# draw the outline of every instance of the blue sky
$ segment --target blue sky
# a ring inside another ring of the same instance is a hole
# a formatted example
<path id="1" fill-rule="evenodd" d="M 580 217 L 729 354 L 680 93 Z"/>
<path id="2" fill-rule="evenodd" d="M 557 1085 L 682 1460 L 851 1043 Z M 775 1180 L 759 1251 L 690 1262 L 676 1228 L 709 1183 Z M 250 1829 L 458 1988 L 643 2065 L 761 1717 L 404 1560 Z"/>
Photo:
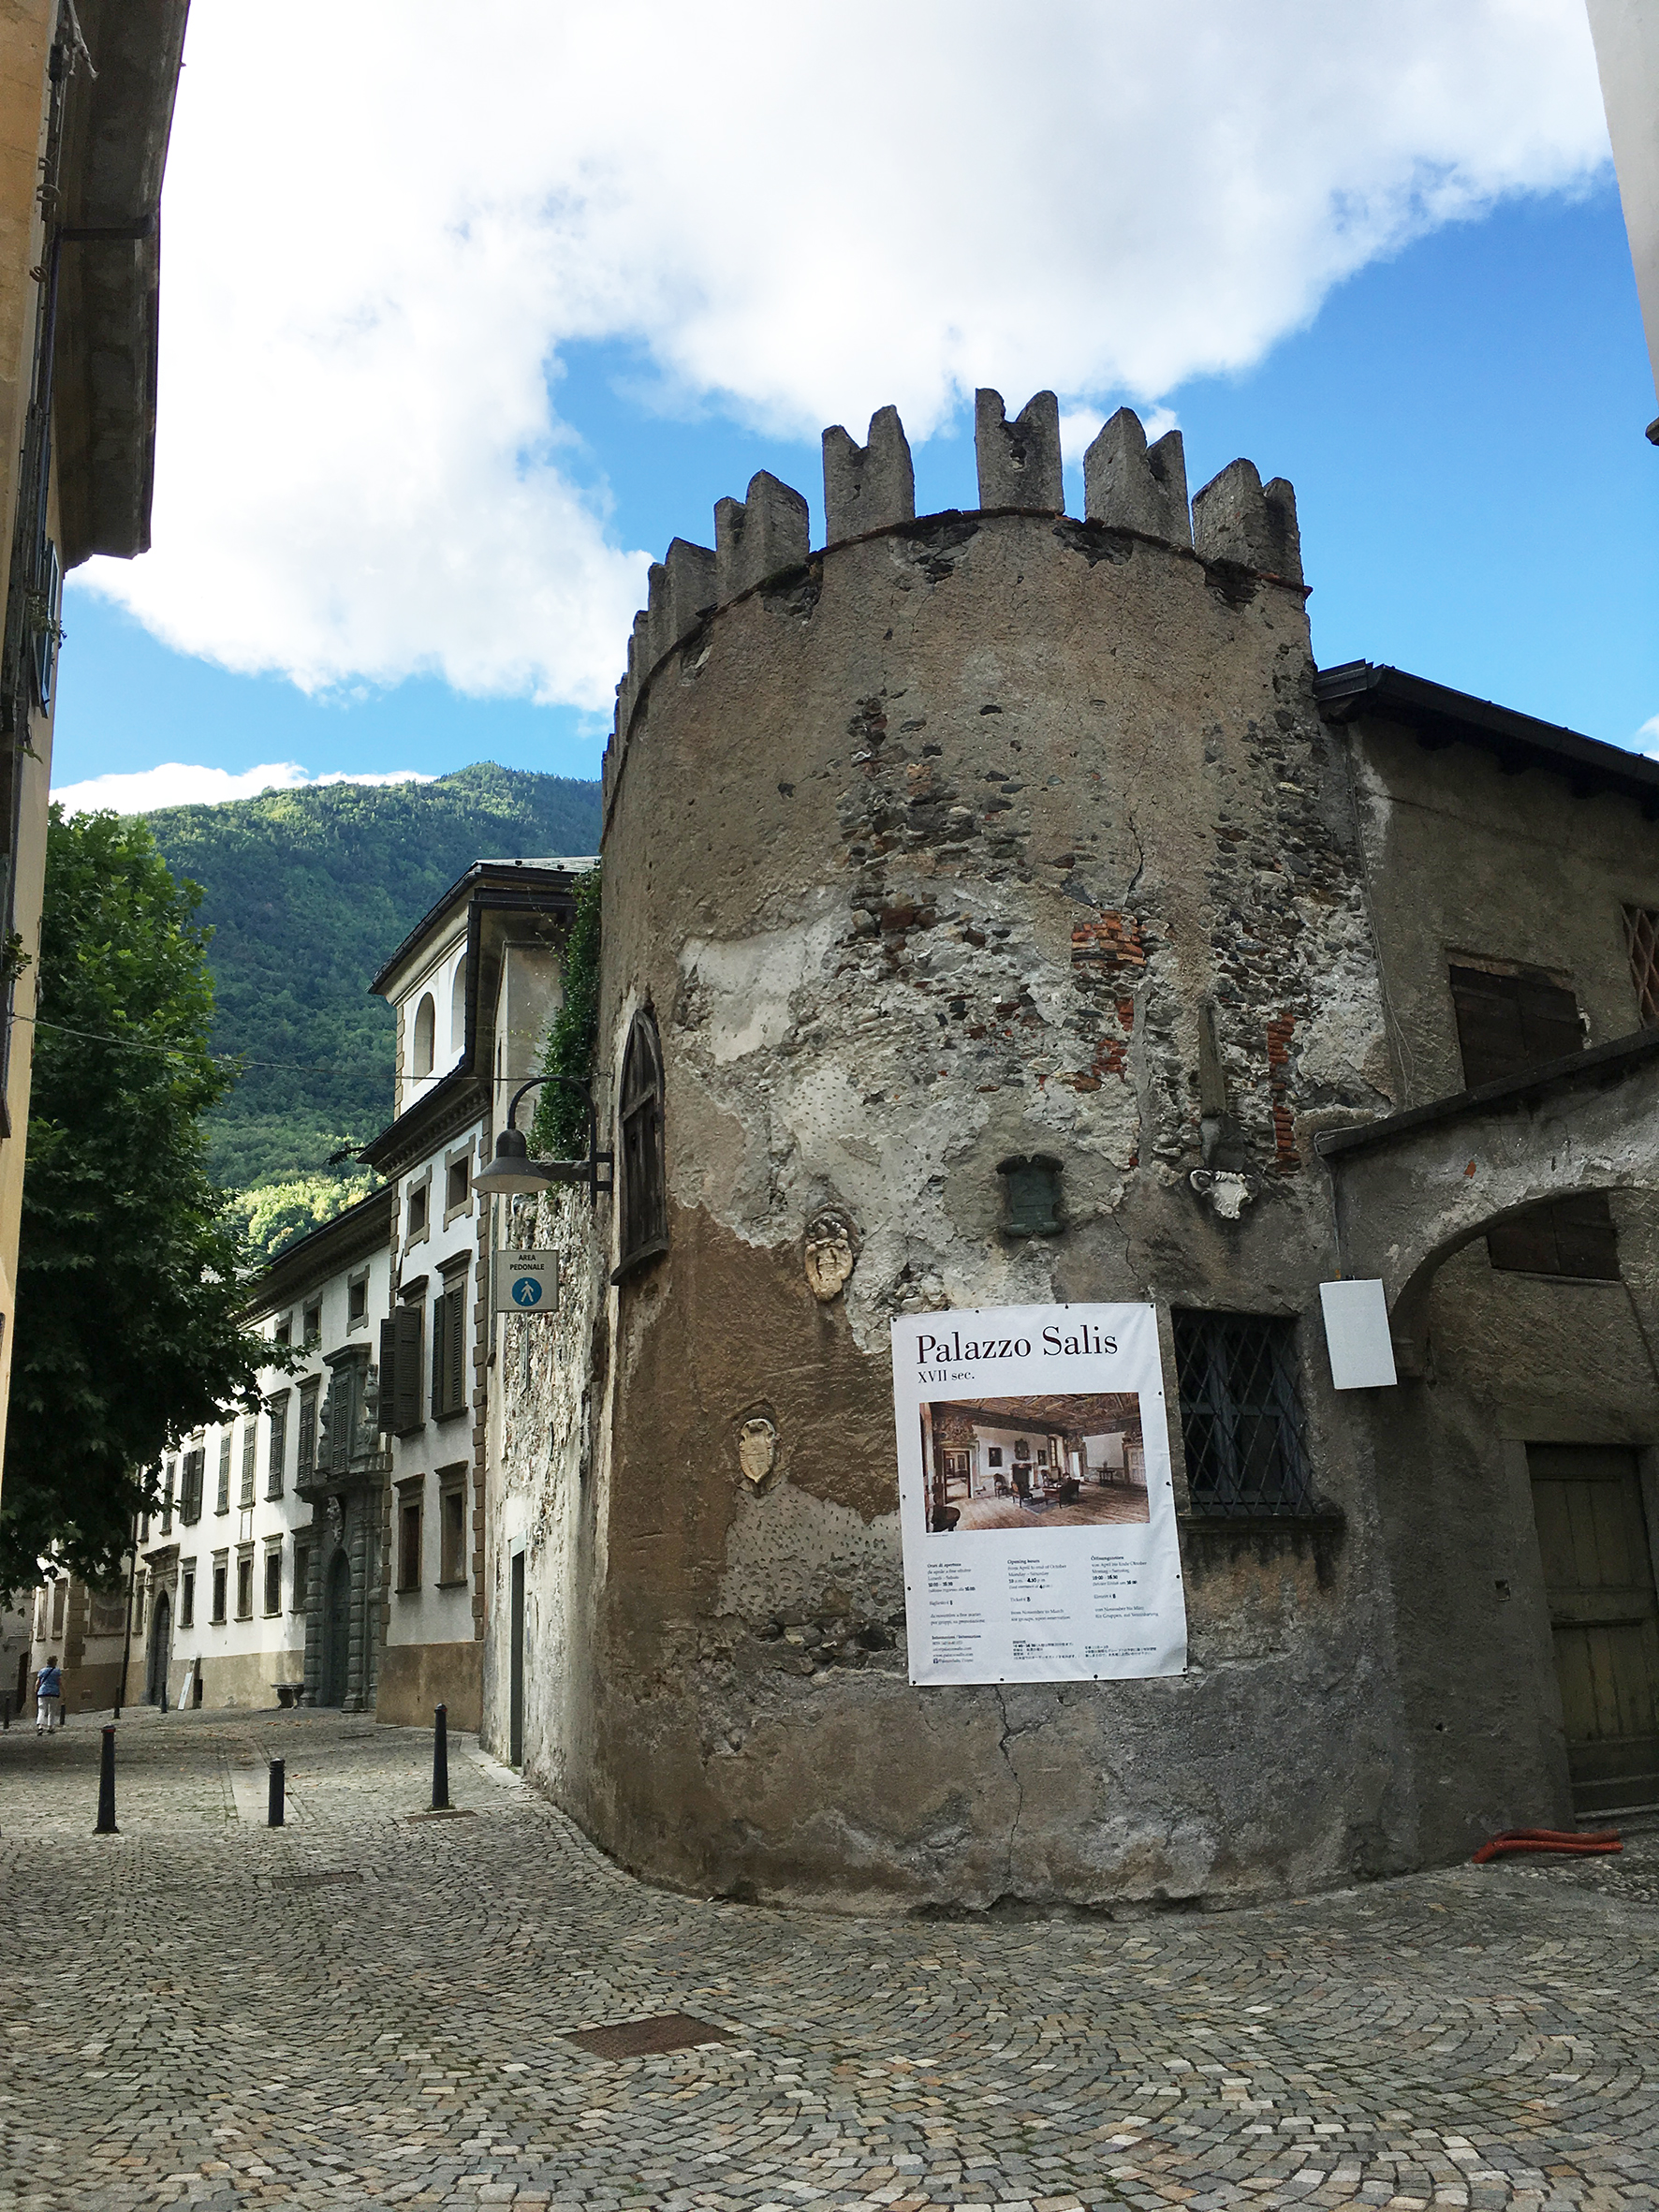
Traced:
<path id="1" fill-rule="evenodd" d="M 1659 456 L 1641 435 L 1656 407 L 1615 189 L 1607 169 L 1564 191 L 1514 194 L 1471 218 L 1424 224 L 1335 283 L 1306 324 L 1269 342 L 1250 368 L 1180 376 L 1158 393 L 1182 427 L 1194 489 L 1240 452 L 1297 485 L 1316 657 L 1386 661 L 1619 744 L 1658 746 L 1659 671 Z M 310 773 L 445 772 L 481 758 L 574 775 L 595 774 L 605 730 L 595 671 L 617 668 L 639 578 L 629 549 L 655 555 L 676 533 L 712 543 L 712 503 L 764 465 L 807 493 L 821 542 L 820 459 L 801 407 L 665 369 L 661 336 L 618 333 L 618 314 L 591 337 L 564 328 L 539 355 L 563 514 L 543 543 L 581 524 L 612 565 L 600 613 L 562 619 L 586 630 L 587 675 L 538 672 L 511 638 L 475 664 L 452 648 L 436 657 L 478 697 L 433 673 L 387 682 L 380 671 L 405 648 L 360 643 L 348 619 L 325 672 L 235 674 L 207 656 L 170 649 L 101 587 L 69 583 L 53 784 L 186 761 L 241 774 L 261 762 L 297 761 Z M 918 511 L 974 503 L 969 416 L 947 399 L 933 435 L 915 439 Z M 267 642 L 242 608 L 226 618 L 229 657 L 293 657 L 313 648 Z M 144 609 L 154 627 L 189 635 L 188 583 L 177 582 Z M 183 266 L 164 277 L 163 317 L 195 314 L 187 235 Z M 164 415 L 160 481 L 198 465 Z M 490 605 L 488 536 L 463 584 Z M 1102 375 L 1090 379 L 1099 416 L 1128 393 Z M 998 381 L 998 362 L 965 360 L 956 376 Z M 1076 359 L 1068 332 L 1056 328 L 1052 351 L 1062 369 Z M 883 392 L 857 365 L 860 410 Z M 158 499 L 158 538 L 184 534 Z M 328 559 L 325 533 L 292 564 Z M 285 597 L 283 575 L 243 597 Z M 1030 393 L 1000 377 L 1012 410 Z M 850 400 L 840 412 L 857 435 L 863 425 Z M 1074 470 L 1067 503 L 1081 512 L 1081 485 Z"/>

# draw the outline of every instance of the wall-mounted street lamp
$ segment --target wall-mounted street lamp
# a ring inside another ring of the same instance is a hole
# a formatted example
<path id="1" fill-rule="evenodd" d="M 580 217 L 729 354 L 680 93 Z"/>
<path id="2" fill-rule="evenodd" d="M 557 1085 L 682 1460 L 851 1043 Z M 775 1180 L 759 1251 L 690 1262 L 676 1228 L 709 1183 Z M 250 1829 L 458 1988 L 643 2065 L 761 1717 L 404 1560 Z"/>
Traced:
<path id="1" fill-rule="evenodd" d="M 1012 1156 L 998 1163 L 996 1172 L 1004 1180 L 1006 1205 L 1005 1233 L 1017 1237 L 1051 1236 L 1061 1234 L 1064 1225 L 1060 1216 L 1060 1177 L 1063 1162 L 1051 1155 Z"/>
<path id="2" fill-rule="evenodd" d="M 594 1203 L 601 1191 L 609 1192 L 613 1187 L 614 1153 L 598 1149 L 596 1113 L 588 1085 L 578 1079 L 551 1075 L 532 1078 L 519 1088 L 509 1103 L 506 1124 L 498 1136 L 492 1163 L 474 1177 L 474 1188 L 488 1194 L 510 1195 L 535 1193 L 560 1184 L 587 1184 Z M 529 1092 L 550 1083 L 577 1091 L 586 1107 L 589 1136 L 587 1158 L 574 1161 L 532 1159 L 525 1136 L 516 1124 L 517 1108 Z"/>

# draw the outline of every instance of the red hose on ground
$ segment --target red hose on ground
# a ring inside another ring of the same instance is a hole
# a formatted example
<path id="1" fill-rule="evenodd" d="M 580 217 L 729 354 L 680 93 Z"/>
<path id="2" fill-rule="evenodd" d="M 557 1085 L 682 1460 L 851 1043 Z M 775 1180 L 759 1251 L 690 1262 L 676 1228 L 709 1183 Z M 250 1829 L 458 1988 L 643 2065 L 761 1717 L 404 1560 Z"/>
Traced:
<path id="1" fill-rule="evenodd" d="M 1472 1864 L 1485 1865 L 1502 1856 L 1526 1852 L 1543 1852 L 1577 1856 L 1622 1853 L 1622 1840 L 1617 1831 L 1588 1833 L 1524 1829 L 1504 1832 L 1482 1845 L 1473 1853 Z"/>

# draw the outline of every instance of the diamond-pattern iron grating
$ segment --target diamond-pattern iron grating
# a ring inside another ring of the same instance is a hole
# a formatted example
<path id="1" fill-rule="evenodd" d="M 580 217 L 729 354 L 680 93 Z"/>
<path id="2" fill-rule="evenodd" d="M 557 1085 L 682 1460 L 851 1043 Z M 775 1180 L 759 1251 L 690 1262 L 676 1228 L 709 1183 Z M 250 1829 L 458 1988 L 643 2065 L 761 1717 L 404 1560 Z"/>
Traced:
<path id="1" fill-rule="evenodd" d="M 1308 1516 L 1314 1509 L 1304 1450 L 1293 1322 L 1275 1317 L 1177 1310 L 1173 1319 L 1182 1419 L 1191 1506 L 1196 1513 L 1226 1518 Z"/>
<path id="2" fill-rule="evenodd" d="M 1630 963 L 1643 1025 L 1659 1025 L 1659 910 L 1628 906 L 1623 910 Z"/>

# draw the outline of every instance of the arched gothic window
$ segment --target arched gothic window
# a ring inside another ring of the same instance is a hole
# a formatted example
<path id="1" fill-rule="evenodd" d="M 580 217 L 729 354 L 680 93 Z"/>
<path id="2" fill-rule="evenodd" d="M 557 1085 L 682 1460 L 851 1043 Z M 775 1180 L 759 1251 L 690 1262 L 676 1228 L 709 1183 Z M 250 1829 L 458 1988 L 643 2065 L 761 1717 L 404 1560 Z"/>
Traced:
<path id="1" fill-rule="evenodd" d="M 660 1047 L 654 1018 L 644 1009 L 633 1019 L 624 1053 L 620 1091 L 618 1159 L 620 1212 L 620 1259 L 613 1281 L 668 1248 L 668 1225 L 664 1143 L 663 1080 Z"/>
<path id="2" fill-rule="evenodd" d="M 428 993 L 422 995 L 416 1011 L 414 1028 L 412 1073 L 417 1079 L 429 1075 L 433 1068 L 435 1041 L 435 1010 L 432 995 Z"/>

